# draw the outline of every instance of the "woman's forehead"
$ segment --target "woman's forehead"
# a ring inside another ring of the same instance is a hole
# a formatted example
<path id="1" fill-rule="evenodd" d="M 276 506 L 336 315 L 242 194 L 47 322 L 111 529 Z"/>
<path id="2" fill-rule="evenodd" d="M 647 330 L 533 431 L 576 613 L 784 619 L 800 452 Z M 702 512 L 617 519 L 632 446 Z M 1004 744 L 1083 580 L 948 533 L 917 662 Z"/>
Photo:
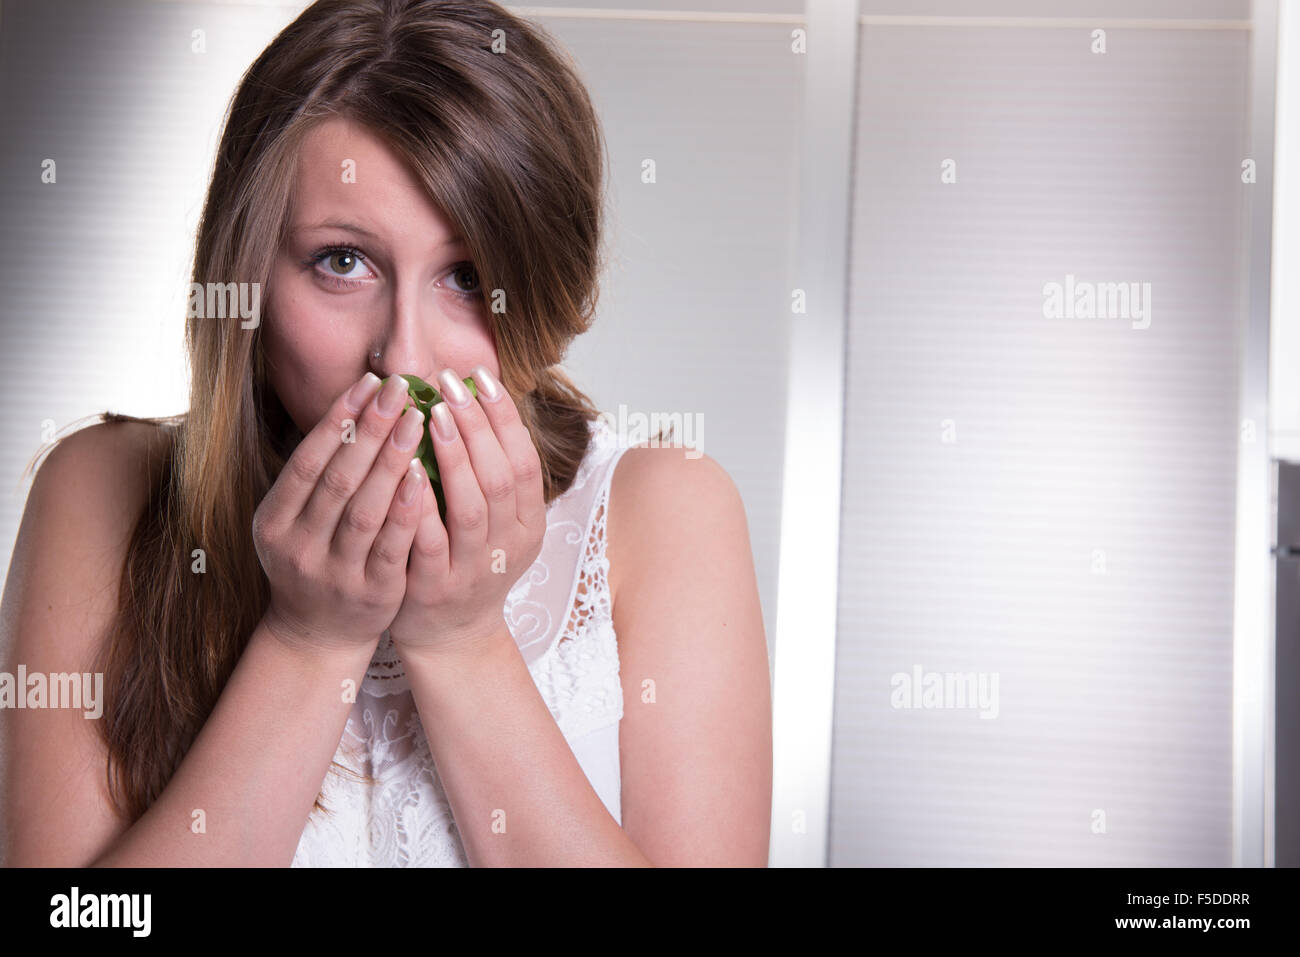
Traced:
<path id="1" fill-rule="evenodd" d="M 422 244 L 440 246 L 455 241 L 454 228 L 428 196 L 422 184 L 381 139 L 361 125 L 343 118 L 332 118 L 321 122 L 307 134 L 300 149 L 290 228 L 295 232 L 341 230 L 389 244 L 420 236 Z"/>

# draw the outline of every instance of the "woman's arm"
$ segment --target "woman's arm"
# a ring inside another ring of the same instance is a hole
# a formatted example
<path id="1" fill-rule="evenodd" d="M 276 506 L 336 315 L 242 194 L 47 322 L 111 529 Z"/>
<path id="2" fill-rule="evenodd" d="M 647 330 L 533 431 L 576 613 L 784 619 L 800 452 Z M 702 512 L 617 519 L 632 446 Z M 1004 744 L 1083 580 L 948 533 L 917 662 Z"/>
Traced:
<path id="1" fill-rule="evenodd" d="M 288 865 L 345 725 L 349 707 L 341 692 L 343 679 L 360 680 L 375 644 L 310 653 L 277 639 L 263 623 L 256 628 L 215 709 L 162 795 L 134 825 L 115 815 L 105 787 L 106 750 L 86 709 L 0 710 L 0 832 L 7 866 L 171 865 Z M 145 505 L 148 486 L 142 440 L 148 427 L 121 423 L 94 426 L 69 436 L 53 450 L 34 480 L 13 554 L 0 613 L 0 669 L 13 675 L 21 663 L 29 673 L 90 673 L 98 643 L 116 610 L 119 577 L 133 523 Z M 200 810 L 205 830 L 196 827 Z"/>
<path id="2" fill-rule="evenodd" d="M 459 650 L 402 653 L 413 695 L 471 866 L 767 866 L 769 844 L 772 762 L 770 671 L 743 502 L 726 472 L 712 458 L 691 459 L 679 448 L 628 451 L 614 471 L 607 522 L 611 576 L 619 582 L 613 609 L 624 701 L 620 730 L 621 829 L 595 793 L 541 697 L 504 623 L 497 633 Z"/>
<path id="3" fill-rule="evenodd" d="M 623 453 L 611 482 L 607 528 L 614 625 L 618 640 L 625 713 L 620 724 L 622 829 L 657 866 L 767 866 L 769 851 L 772 781 L 772 725 L 770 667 L 744 502 L 729 475 L 715 460 L 676 448 L 638 448 Z"/>
<path id="4" fill-rule="evenodd" d="M 349 679 L 359 688 L 377 643 L 342 650 L 312 651 L 278 640 L 264 620 L 257 626 L 213 712 L 160 797 L 141 818 L 93 862 L 93 866 L 289 866 L 342 734 L 351 705 L 344 702 L 343 683 Z M 199 810 L 204 818 L 206 833 L 194 833 Z M 59 818 L 70 812 L 65 806 L 56 810 Z"/>

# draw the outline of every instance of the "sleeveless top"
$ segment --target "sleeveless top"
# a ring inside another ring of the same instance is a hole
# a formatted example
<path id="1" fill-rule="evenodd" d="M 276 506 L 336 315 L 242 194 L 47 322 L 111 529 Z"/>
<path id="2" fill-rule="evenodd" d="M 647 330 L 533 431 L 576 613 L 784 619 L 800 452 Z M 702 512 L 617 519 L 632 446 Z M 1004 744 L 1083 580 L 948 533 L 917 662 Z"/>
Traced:
<path id="1" fill-rule="evenodd" d="M 592 440 L 571 487 L 547 507 L 547 528 L 538 558 L 513 586 L 504 604 L 504 617 L 538 689 L 596 793 L 621 825 L 618 725 L 624 713 L 617 644 L 612 622 L 605 549 L 605 510 L 615 465 L 628 446 L 602 418 L 589 422 Z M 372 777 L 372 782 L 331 764 L 320 793 L 327 811 L 312 809 L 290 866 L 467 866 L 468 861 L 400 661 L 386 630 L 360 687 L 334 760 L 348 769 Z"/>

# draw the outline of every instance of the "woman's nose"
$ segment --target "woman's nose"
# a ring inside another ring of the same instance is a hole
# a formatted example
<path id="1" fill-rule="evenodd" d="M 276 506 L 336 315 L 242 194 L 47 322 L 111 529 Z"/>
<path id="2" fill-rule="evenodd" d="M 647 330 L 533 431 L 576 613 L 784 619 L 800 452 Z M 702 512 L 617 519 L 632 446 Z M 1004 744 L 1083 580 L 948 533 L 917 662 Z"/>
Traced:
<path id="1" fill-rule="evenodd" d="M 425 378 L 434 371 L 436 358 L 433 354 L 431 327 L 436 318 L 432 314 L 432 305 L 420 304 L 416 297 L 399 295 L 395 297 L 389 313 L 385 334 L 372 350 L 370 361 L 377 375 L 412 374 Z M 373 354 L 379 352 L 378 358 Z"/>

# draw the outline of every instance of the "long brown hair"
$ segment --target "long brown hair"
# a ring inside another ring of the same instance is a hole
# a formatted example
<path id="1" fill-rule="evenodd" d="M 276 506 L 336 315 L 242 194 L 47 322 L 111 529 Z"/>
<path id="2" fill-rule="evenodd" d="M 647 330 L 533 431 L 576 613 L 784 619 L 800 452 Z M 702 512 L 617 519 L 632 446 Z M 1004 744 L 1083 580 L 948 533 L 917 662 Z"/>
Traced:
<path id="1" fill-rule="evenodd" d="M 603 257 L 601 230 L 606 177 L 604 140 L 592 105 L 571 59 L 545 31 L 487 0 L 318 0 L 282 31 L 244 74 L 229 107 L 197 235 L 192 276 L 194 283 L 258 282 L 266 291 L 273 259 L 286 233 L 298 147 L 309 130 L 324 118 L 343 116 L 368 127 L 405 161 L 464 238 L 484 290 L 504 290 L 507 310 L 490 316 L 503 381 L 539 450 L 547 504 L 569 488 L 589 445 L 588 424 L 599 412 L 558 366 L 569 343 L 593 321 Z M 134 822 L 157 799 L 213 709 L 269 599 L 269 588 L 251 541 L 252 515 L 301 436 L 268 382 L 259 340 L 268 316 L 255 328 L 243 329 L 240 319 L 188 318 L 185 337 L 192 375 L 189 413 L 167 420 L 102 413 L 103 421 L 140 420 L 157 426 L 168 444 L 149 501 L 134 530 L 122 573 L 118 615 L 101 647 L 107 706 L 100 728 L 109 750 L 109 791 L 117 808 Z M 205 550 L 206 573 L 193 574 L 191 552 Z"/>

